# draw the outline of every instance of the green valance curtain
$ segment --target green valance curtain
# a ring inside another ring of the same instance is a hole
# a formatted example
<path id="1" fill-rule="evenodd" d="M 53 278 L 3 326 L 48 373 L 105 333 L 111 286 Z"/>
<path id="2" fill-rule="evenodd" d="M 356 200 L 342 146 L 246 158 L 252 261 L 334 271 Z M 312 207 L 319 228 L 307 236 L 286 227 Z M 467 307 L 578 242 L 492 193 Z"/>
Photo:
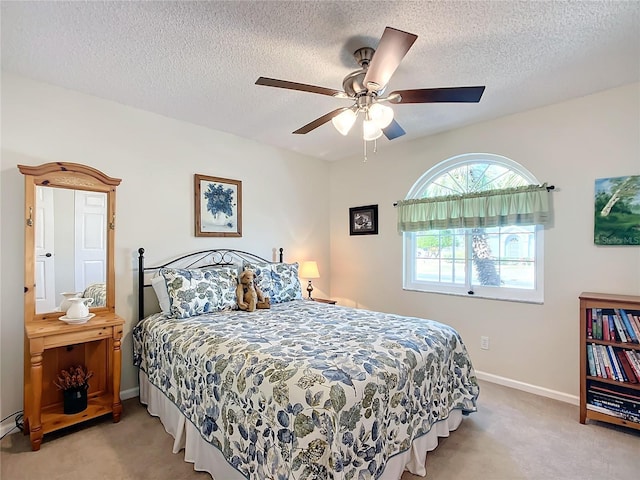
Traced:
<path id="1" fill-rule="evenodd" d="M 405 200 L 397 202 L 398 224 L 398 232 L 410 232 L 440 229 L 491 227 L 513 225 L 545 225 L 551 221 L 550 194 L 546 183 L 540 186 L 534 185 L 498 190 L 492 190 L 462 195 Z"/>

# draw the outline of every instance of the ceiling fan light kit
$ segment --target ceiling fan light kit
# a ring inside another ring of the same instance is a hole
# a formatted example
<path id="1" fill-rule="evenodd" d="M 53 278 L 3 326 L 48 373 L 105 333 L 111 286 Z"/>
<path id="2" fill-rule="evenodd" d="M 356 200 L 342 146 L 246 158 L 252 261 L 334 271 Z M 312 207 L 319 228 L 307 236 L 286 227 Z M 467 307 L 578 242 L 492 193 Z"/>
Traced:
<path id="1" fill-rule="evenodd" d="M 394 110 L 381 102 L 397 104 L 454 102 L 475 103 L 480 102 L 485 86 L 434 88 L 392 91 L 387 97 L 382 97 L 389 81 L 404 57 L 417 39 L 416 35 L 387 26 L 375 51 L 372 47 L 361 47 L 354 52 L 354 58 L 361 68 L 347 75 L 343 80 L 343 91 L 322 87 L 263 77 L 259 77 L 255 84 L 332 96 L 341 99 L 350 99 L 354 103 L 349 107 L 339 108 L 322 116 L 293 132 L 295 134 L 305 134 L 325 124 L 330 120 L 339 133 L 346 136 L 353 126 L 359 114 L 363 113 L 363 136 L 366 151 L 366 142 L 375 140 L 383 135 L 392 140 L 406 133 L 394 118 Z"/>

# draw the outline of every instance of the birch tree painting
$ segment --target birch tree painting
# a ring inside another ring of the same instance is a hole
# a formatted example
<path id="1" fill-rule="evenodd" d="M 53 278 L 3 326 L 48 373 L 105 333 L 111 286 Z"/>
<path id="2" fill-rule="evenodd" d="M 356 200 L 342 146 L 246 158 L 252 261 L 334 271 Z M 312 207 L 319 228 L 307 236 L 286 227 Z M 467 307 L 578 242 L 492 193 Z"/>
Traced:
<path id="1" fill-rule="evenodd" d="M 598 245 L 640 245 L 640 175 L 631 176 L 597 179 L 595 183 L 595 217 L 594 242 Z"/>

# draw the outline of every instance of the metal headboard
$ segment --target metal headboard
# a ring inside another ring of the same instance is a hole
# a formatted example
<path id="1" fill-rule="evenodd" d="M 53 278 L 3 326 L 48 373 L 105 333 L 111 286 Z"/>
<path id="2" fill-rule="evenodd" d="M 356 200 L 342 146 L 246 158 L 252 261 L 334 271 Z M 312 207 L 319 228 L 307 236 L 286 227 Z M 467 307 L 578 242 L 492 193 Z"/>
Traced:
<path id="1" fill-rule="evenodd" d="M 145 274 L 156 271 L 162 268 L 183 268 L 185 269 L 202 268 L 214 266 L 241 266 L 246 263 L 259 262 L 274 263 L 259 256 L 245 251 L 230 249 L 212 249 L 189 253 L 173 259 L 161 265 L 146 267 L 144 265 L 144 248 L 138 248 L 138 315 L 140 321 L 144 316 L 144 289 L 152 285 L 145 282 Z M 283 263 L 283 248 L 278 248 L 279 262 Z"/>

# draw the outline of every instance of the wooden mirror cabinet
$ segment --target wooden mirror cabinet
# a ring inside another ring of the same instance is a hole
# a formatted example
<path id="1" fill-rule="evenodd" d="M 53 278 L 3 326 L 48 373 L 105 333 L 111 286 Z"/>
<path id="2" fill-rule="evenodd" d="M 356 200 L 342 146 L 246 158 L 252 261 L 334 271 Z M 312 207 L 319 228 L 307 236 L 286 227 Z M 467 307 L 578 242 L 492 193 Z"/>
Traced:
<path id="1" fill-rule="evenodd" d="M 115 314 L 115 287 L 114 256 L 116 187 L 122 182 L 88 166 L 72 163 L 57 162 L 34 166 L 18 165 L 18 169 L 25 177 L 25 258 L 24 316 L 25 338 L 24 371 L 24 431 L 30 435 L 32 450 L 39 450 L 44 434 L 111 413 L 114 422 L 119 422 L 122 411 L 120 396 L 121 344 L 124 320 Z M 76 414 L 65 414 L 63 410 L 63 392 L 54 384 L 61 370 L 81 364 L 94 373 L 89 380 L 87 408 Z M 65 323 L 65 312 L 60 308 L 65 292 L 75 292 L 77 296 L 87 296 L 88 291 L 97 292 L 85 323 Z"/>

